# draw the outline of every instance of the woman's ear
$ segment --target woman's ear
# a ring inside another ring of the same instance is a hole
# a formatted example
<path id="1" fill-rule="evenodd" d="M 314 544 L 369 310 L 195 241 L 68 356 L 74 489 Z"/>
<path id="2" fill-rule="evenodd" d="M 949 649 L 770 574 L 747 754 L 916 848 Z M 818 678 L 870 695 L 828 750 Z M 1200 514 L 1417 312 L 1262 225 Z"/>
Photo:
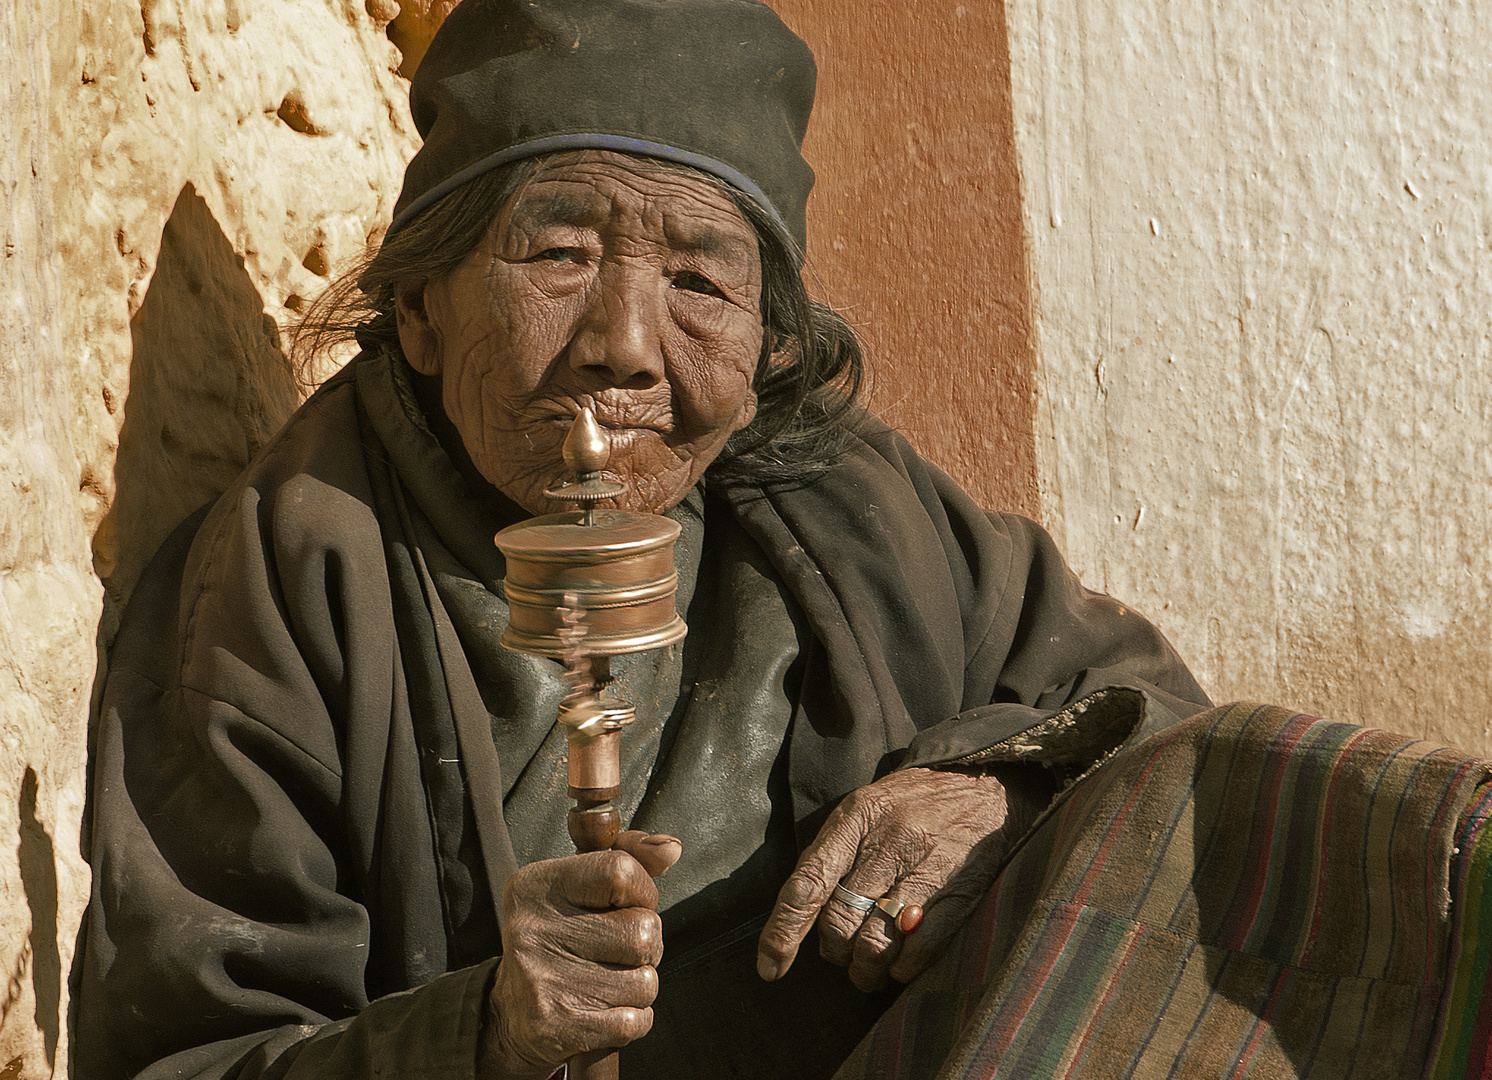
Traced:
<path id="1" fill-rule="evenodd" d="M 430 318 L 425 302 L 426 281 L 402 280 L 395 286 L 395 310 L 397 331 L 405 357 L 413 368 L 422 375 L 438 376 L 441 370 L 442 344 L 440 333 Z"/>
<path id="2" fill-rule="evenodd" d="M 786 368 L 798 362 L 799 344 L 797 337 L 780 333 L 767 327 L 764 332 L 766 339 L 765 347 L 769 350 L 767 364 L 769 368 Z"/>
<path id="3" fill-rule="evenodd" d="M 798 342 L 796 337 L 783 334 L 768 327 L 764 329 L 770 351 L 770 364 L 775 365 L 783 365 L 793 362 L 798 348 Z"/>

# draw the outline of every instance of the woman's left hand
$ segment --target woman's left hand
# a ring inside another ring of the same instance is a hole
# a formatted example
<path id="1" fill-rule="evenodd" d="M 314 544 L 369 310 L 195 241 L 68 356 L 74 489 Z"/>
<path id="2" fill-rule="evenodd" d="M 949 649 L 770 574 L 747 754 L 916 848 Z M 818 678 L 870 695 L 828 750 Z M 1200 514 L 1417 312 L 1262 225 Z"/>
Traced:
<path id="1" fill-rule="evenodd" d="M 907 983 L 937 958 L 986 892 L 1003 865 L 1010 845 L 1024 832 L 1044 804 L 1039 795 L 1010 792 L 995 776 L 913 767 L 893 773 L 852 793 L 833 811 L 783 887 L 759 941 L 758 970 L 764 979 L 775 980 L 787 971 L 810 927 L 817 921 L 822 956 L 849 969 L 850 981 L 865 992 L 882 987 L 890 977 Z M 872 900 L 884 897 L 925 911 L 920 924 L 906 934 L 878 907 L 862 913 L 832 894 L 836 884 Z"/>

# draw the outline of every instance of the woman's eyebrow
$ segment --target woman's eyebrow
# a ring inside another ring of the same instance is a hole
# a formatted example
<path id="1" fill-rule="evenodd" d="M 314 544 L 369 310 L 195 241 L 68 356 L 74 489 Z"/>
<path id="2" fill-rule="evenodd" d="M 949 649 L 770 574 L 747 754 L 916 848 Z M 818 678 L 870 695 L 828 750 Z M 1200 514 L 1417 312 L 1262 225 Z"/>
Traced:
<path id="1" fill-rule="evenodd" d="M 757 249 L 757 244 L 754 236 L 748 238 L 735 232 L 706 225 L 681 224 L 669 230 L 669 241 L 675 248 L 698 254 L 731 257 L 742 257 Z"/>
<path id="2" fill-rule="evenodd" d="M 578 194 L 558 191 L 548 196 L 532 195 L 513 209 L 512 220 L 529 226 L 593 224 L 602 213 L 595 200 Z"/>
<path id="3" fill-rule="evenodd" d="M 510 221 L 528 228 L 540 228 L 553 225 L 570 226 L 589 226 L 598 224 L 607 214 L 606 201 L 577 192 L 560 190 L 547 194 L 531 193 L 514 207 Z M 744 236 L 735 231 L 707 224 L 675 220 L 667 225 L 668 241 L 675 249 L 693 254 L 737 258 L 746 256 L 757 249 L 755 235 Z"/>

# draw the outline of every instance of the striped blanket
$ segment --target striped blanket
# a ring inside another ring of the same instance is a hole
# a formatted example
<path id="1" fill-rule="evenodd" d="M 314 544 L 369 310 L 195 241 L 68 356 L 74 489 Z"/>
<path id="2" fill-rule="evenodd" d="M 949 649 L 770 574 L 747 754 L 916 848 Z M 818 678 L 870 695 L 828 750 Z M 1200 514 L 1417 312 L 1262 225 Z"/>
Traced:
<path id="1" fill-rule="evenodd" d="M 1458 828 L 1455 872 L 1450 973 L 1432 1058 L 1431 1080 L 1483 1080 L 1492 1076 L 1492 993 L 1486 993 L 1492 978 L 1492 885 L 1492 830 L 1485 827 L 1492 814 L 1492 784 L 1482 785 Z"/>
<path id="2" fill-rule="evenodd" d="M 1260 706 L 1236 705 L 1210 711 L 1126 750 L 1069 790 L 1030 833 L 952 949 L 900 997 L 839 1072 L 841 1080 L 1016 1078 L 1419 1078 L 1449 1060 L 1436 1078 L 1467 1075 L 1466 1060 L 1486 1050 L 1492 1015 L 1462 1019 L 1476 1004 L 1492 952 L 1492 897 L 1478 891 L 1492 854 L 1452 860 L 1455 843 L 1473 843 L 1489 808 L 1465 814 L 1490 766 L 1461 753 L 1393 734 Z M 1486 900 L 1488 911 L 1452 920 L 1453 860 L 1460 916 Z M 1465 985 L 1460 999 L 1445 990 L 1458 979 Z"/>

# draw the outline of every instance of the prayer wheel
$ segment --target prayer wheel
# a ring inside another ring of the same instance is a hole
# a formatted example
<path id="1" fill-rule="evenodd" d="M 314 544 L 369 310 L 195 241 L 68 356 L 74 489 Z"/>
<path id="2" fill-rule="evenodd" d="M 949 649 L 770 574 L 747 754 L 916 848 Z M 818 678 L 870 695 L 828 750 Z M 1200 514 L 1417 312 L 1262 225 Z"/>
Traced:
<path id="1" fill-rule="evenodd" d="M 659 515 L 596 508 L 596 503 L 622 495 L 625 486 L 601 476 L 610 454 L 606 438 L 589 409 L 582 409 L 565 440 L 563 455 L 575 478 L 545 492 L 553 499 L 578 504 L 577 510 L 537 517 L 502 530 L 495 539 L 507 562 L 504 588 L 509 606 L 509 622 L 500 639 L 504 647 L 563 661 L 571 690 L 561 702 L 557 721 L 566 727 L 569 746 L 566 781 L 575 806 L 569 811 L 568 830 L 579 852 L 603 850 L 612 846 L 621 826 L 613 801 L 620 795 L 620 734 L 636 718 L 632 704 L 606 692 L 610 679 L 609 657 L 662 647 L 683 639 L 687 627 L 676 611 L 677 573 L 672 552 L 681 526 Z M 570 1062 L 571 1080 L 614 1080 L 618 1073 L 616 1052 L 595 1052 Z"/>
<path id="2" fill-rule="evenodd" d="M 504 585 L 510 608 L 510 622 L 500 639 L 506 647 L 536 655 L 568 659 L 566 611 L 584 611 L 584 650 L 589 656 L 608 656 L 650 650 L 682 640 L 687 628 L 674 607 L 678 580 L 672 552 L 681 526 L 659 515 L 595 509 L 595 503 L 622 495 L 625 486 L 601 477 L 610 452 L 605 436 L 588 407 L 577 416 L 563 446 L 564 461 L 575 472 L 574 480 L 545 491 L 549 498 L 579 504 L 578 510 L 538 517 L 504 529 L 495 538 L 508 563 Z"/>
<path id="3" fill-rule="evenodd" d="M 687 628 L 674 607 L 678 581 L 672 550 L 681 528 L 676 522 L 656 515 L 600 510 L 562 513 L 532 519 L 498 533 L 497 542 L 507 560 L 505 587 L 511 619 L 500 640 L 507 647 L 528 653 L 559 658 L 565 657 L 563 611 L 577 605 L 565 601 L 570 596 L 585 614 L 585 649 L 591 656 L 609 656 L 650 650 L 682 640 Z"/>

